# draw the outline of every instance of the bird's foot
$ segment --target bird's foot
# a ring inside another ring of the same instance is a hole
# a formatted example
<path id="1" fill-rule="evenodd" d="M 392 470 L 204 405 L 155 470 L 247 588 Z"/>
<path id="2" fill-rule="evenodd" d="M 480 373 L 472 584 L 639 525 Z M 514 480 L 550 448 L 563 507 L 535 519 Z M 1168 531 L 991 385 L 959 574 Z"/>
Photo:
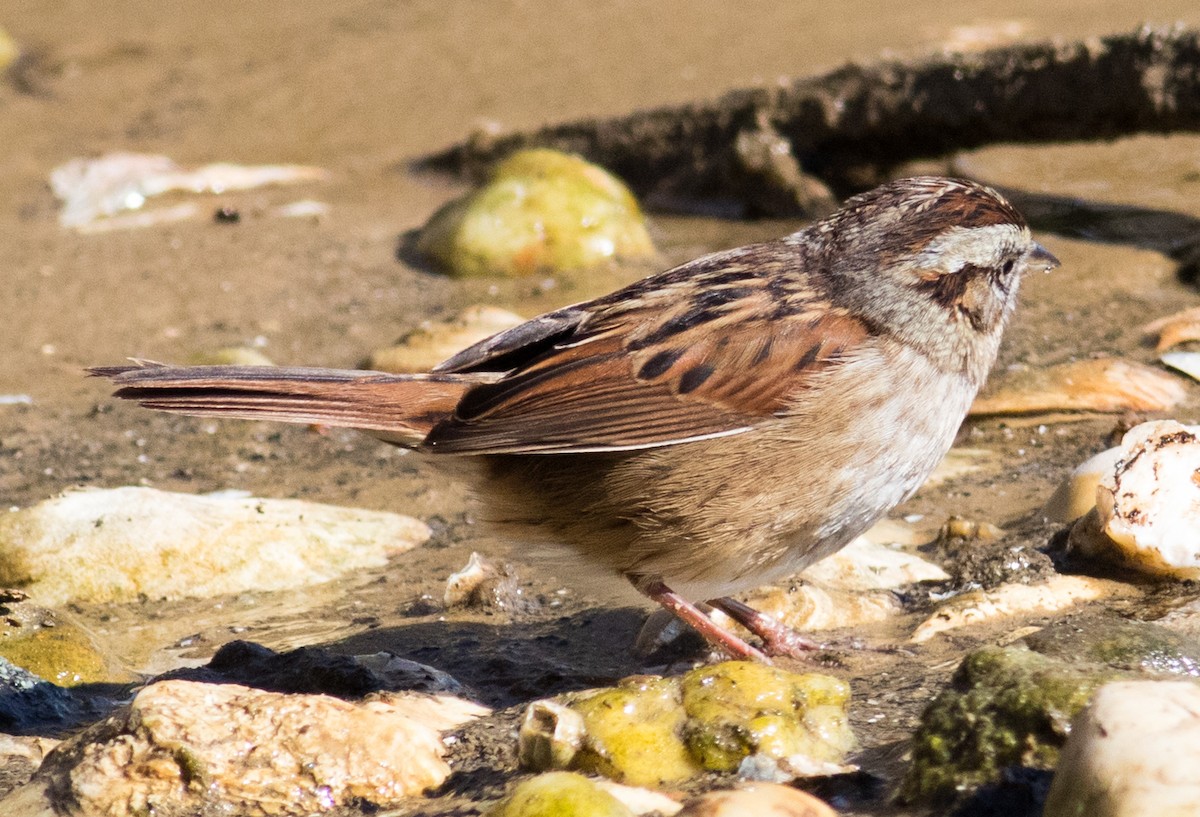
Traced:
<path id="1" fill-rule="evenodd" d="M 678 618 L 692 627 L 706 640 L 735 659 L 755 661 L 767 664 L 772 664 L 768 656 L 735 634 L 717 624 L 698 608 L 673 591 L 657 576 L 630 575 L 629 580 L 640 592 L 658 603 Z"/>
<path id="2" fill-rule="evenodd" d="M 721 597 L 707 602 L 710 606 L 723 612 L 762 640 L 765 654 L 769 656 L 781 656 L 797 658 L 810 658 L 813 652 L 828 648 L 827 646 L 807 638 L 773 618 L 735 599 L 728 597 Z"/>

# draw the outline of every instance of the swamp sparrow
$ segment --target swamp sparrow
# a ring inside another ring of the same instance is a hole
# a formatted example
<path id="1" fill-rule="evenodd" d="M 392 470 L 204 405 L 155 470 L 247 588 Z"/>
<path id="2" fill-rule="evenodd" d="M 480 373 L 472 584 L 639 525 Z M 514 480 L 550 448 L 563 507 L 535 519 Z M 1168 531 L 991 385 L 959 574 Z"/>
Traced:
<path id="1" fill-rule="evenodd" d="M 1024 271 L 1057 267 L 1057 259 L 1034 241 L 1023 218 L 999 193 L 975 183 L 936 177 L 901 179 L 849 199 L 838 213 L 780 240 L 712 254 L 638 281 L 609 295 L 542 315 L 460 352 L 424 375 L 398 375 L 313 368 L 133 365 L 90 370 L 114 380 L 116 396 L 175 413 L 349 426 L 468 470 L 489 518 L 519 527 L 526 541 L 569 546 L 565 559 L 614 571 L 735 657 L 765 659 L 763 653 L 715 623 L 686 599 L 709 600 L 762 638 L 767 653 L 787 653 L 816 646 L 727 595 L 791 575 L 841 548 L 918 488 L 944 455 L 994 360 Z"/>

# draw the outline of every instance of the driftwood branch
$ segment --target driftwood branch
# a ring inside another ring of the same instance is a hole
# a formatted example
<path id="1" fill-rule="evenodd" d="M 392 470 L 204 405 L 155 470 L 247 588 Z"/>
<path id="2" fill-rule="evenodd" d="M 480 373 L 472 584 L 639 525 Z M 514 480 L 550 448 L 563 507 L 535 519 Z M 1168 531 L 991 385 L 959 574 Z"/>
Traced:
<path id="1" fill-rule="evenodd" d="M 1086 42 L 1019 45 L 977 53 L 844 67 L 823 76 L 798 80 L 786 87 L 734 91 L 710 103 L 661 108 L 612 119 L 590 119 L 501 136 L 480 135 L 420 162 L 424 166 L 474 175 L 503 156 L 523 147 L 545 146 L 578 153 L 618 173 L 652 204 L 685 199 L 717 199 L 733 203 L 741 214 L 815 214 L 833 207 L 838 197 L 877 184 L 896 164 L 996 142 L 1031 142 L 1109 138 L 1137 132 L 1200 131 L 1200 33 L 1191 29 L 1147 29 Z"/>

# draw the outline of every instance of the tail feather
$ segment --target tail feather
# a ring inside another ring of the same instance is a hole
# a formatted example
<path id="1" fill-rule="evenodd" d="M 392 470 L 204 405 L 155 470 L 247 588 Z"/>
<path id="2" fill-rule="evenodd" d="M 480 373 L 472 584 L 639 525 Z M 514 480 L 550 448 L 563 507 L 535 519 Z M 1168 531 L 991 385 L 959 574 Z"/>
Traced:
<path id="1" fill-rule="evenodd" d="M 134 401 L 145 407 L 188 415 L 317 424 L 358 429 L 402 445 L 417 446 L 439 421 L 449 416 L 469 388 L 489 378 L 482 375 L 441 374 L 392 375 L 375 372 L 314 368 L 256 366 L 201 366 L 179 367 L 139 361 L 134 365 L 90 368 L 88 373 L 110 379 L 117 388 L 113 396 Z"/>

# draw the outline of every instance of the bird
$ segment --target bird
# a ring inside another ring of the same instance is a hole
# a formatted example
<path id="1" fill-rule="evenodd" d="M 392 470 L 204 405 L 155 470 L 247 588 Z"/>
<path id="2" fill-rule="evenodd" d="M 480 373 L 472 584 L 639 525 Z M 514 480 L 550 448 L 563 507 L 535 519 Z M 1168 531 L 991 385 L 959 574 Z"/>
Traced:
<path id="1" fill-rule="evenodd" d="M 471 482 L 485 517 L 516 531 L 538 552 L 549 545 L 561 568 L 578 575 L 598 571 L 622 577 L 733 658 L 770 662 L 772 657 L 804 654 L 821 646 L 731 596 L 793 575 L 846 545 L 919 488 L 946 453 L 994 362 L 1025 272 L 1058 267 L 1056 257 L 1035 241 L 1023 216 L 997 191 L 974 181 L 935 176 L 897 179 L 850 198 L 833 214 L 780 239 L 709 254 L 634 282 L 609 294 L 549 312 L 466 348 L 423 374 L 398 374 L 322 368 L 251 366 L 174 366 L 140 361 L 88 370 L 113 381 L 115 397 L 180 414 L 350 427 L 414 450 Z M 758 647 L 713 619 L 712 608 L 726 613 L 760 640 Z"/>

